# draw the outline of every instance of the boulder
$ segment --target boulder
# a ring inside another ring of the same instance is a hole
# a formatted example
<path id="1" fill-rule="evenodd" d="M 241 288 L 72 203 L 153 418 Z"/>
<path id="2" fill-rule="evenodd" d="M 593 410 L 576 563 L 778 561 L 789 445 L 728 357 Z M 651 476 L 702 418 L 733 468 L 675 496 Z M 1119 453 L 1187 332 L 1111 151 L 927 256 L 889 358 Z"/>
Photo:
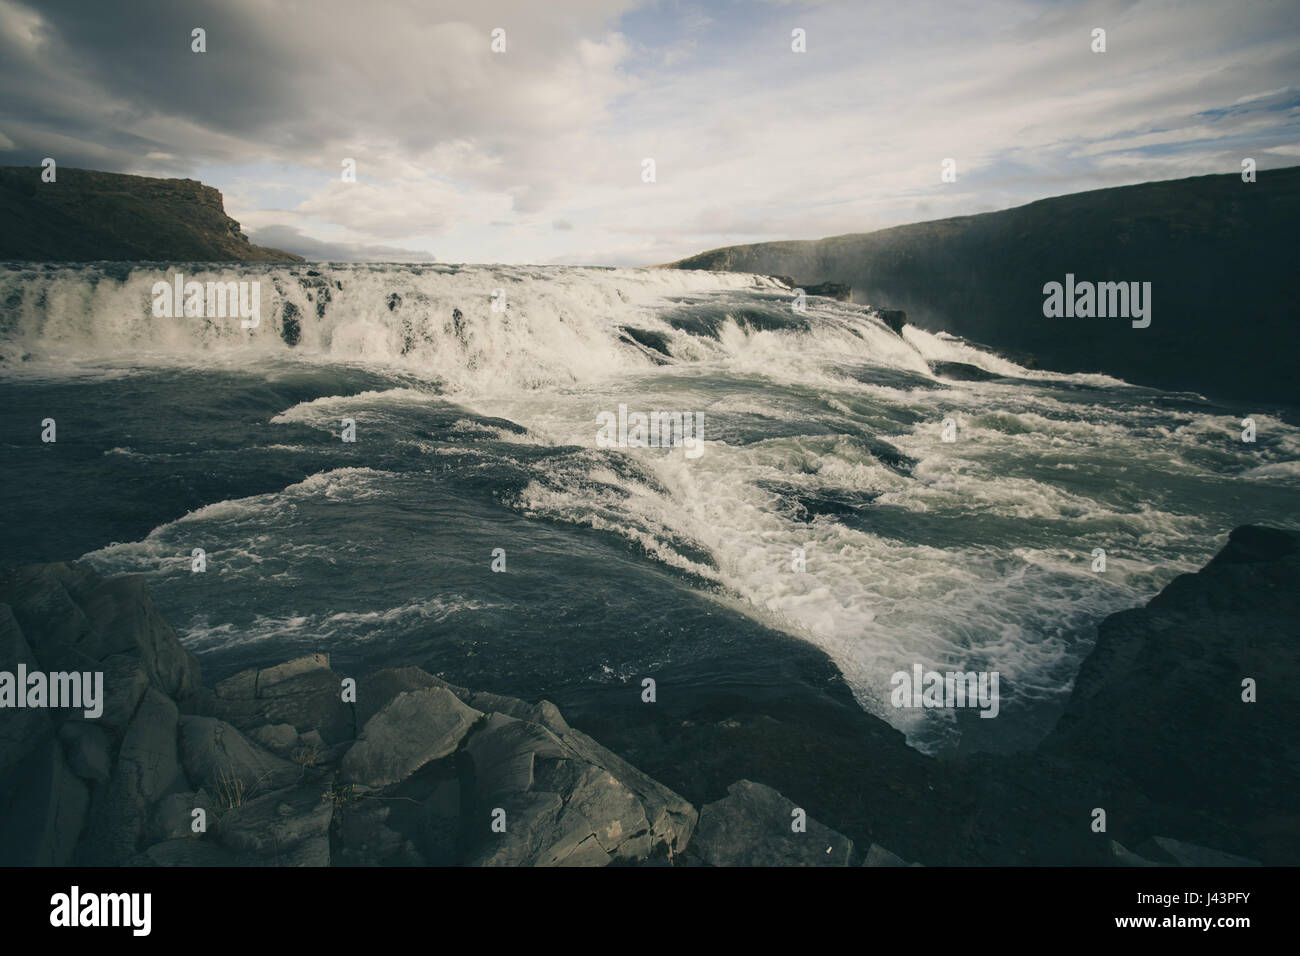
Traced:
<path id="1" fill-rule="evenodd" d="M 927 363 L 933 374 L 938 377 L 957 381 L 978 382 L 996 380 L 1002 376 L 971 364 L 952 361 L 931 361 Z"/>
<path id="2" fill-rule="evenodd" d="M 207 791 L 202 789 L 196 792 L 184 791 L 166 795 L 154 805 L 144 834 L 147 845 L 151 845 L 173 839 L 197 837 L 194 827 L 195 821 L 194 811 L 201 808 L 204 812 L 205 829 L 214 825 L 218 815 L 216 802 Z"/>
<path id="3" fill-rule="evenodd" d="M 481 801 L 489 801 L 501 795 L 528 791 L 534 784 L 534 766 L 536 757 L 566 758 L 572 754 L 550 731 L 539 725 L 494 712 L 471 737 L 465 748 L 473 763 L 475 796 Z"/>
<path id="4" fill-rule="evenodd" d="M 852 287 L 848 284 L 832 282 L 826 282 L 818 284 L 803 286 L 806 295 L 814 295 L 832 298 L 839 301 L 851 301 Z"/>
<path id="5" fill-rule="evenodd" d="M 294 677 L 320 671 L 329 671 L 329 654 L 316 653 L 291 660 L 259 671 L 256 678 L 256 696 L 272 696 L 275 687 Z"/>
<path id="6" fill-rule="evenodd" d="M 769 786 L 741 779 L 729 787 L 727 796 L 701 808 L 698 826 L 690 846 L 691 854 L 705 863 L 716 866 L 847 866 L 854 850 L 852 841 L 810 817 L 806 818 L 806 832 L 794 832 L 792 826 L 796 805 Z"/>
<path id="7" fill-rule="evenodd" d="M 32 649 L 39 659 L 47 642 L 54 642 L 76 647 L 93 629 L 74 595 L 79 584 L 84 589 L 87 580 L 82 570 L 67 564 L 42 564 L 9 569 L 0 582 L 0 602 L 10 606 Z"/>
<path id="8" fill-rule="evenodd" d="M 268 791 L 277 790 L 296 783 L 302 775 L 301 769 L 292 763 L 277 757 L 250 741 L 233 726 L 215 718 L 189 715 L 181 718 L 181 739 L 184 768 L 191 784 L 204 788 L 213 795 L 221 809 L 229 809 Z"/>
<path id="9" fill-rule="evenodd" d="M 1123 774 L 1156 808 L 1146 813 L 1145 834 L 1175 832 L 1190 844 L 1217 844 L 1237 855 L 1282 865 L 1300 858 L 1300 819 L 1295 796 L 1300 789 L 1300 741 L 1293 729 L 1300 706 L 1300 533 L 1245 525 L 1233 531 L 1221 552 L 1198 573 L 1179 575 L 1144 607 L 1114 613 L 1099 623 L 1097 643 L 1080 668 L 1066 711 L 1039 751 Z M 1107 806 L 1136 821 L 1140 809 L 1135 802 L 1128 808 Z M 1246 680 L 1255 682 L 1254 701 L 1248 700 Z"/>
<path id="10" fill-rule="evenodd" d="M 47 710 L 31 708 L 4 710 L 0 719 L 0 781 L 16 766 L 26 754 L 52 732 L 54 725 Z M 40 669 L 37 659 L 25 639 L 18 622 L 7 605 L 0 605 L 0 669 L 16 675 L 18 665 L 23 664 L 30 670 Z"/>
<path id="11" fill-rule="evenodd" d="M 105 728 L 116 731 L 124 731 L 132 718 L 150 682 L 147 666 L 137 654 L 125 653 L 110 656 L 98 664 L 97 669 L 104 673 L 104 711 L 95 723 Z"/>
<path id="12" fill-rule="evenodd" d="M 356 742 L 345 754 L 340 769 L 344 780 L 369 786 L 382 786 L 400 781 L 427 763 L 454 752 L 468 730 L 483 715 L 464 704 L 450 691 L 440 686 L 401 693 L 365 723 Z"/>
<path id="13" fill-rule="evenodd" d="M 278 756 L 289 758 L 293 752 L 299 741 L 299 734 L 292 724 L 268 724 L 255 728 L 249 735 L 251 739 L 269 751 Z"/>
<path id="14" fill-rule="evenodd" d="M 698 814 L 694 806 L 672 790 L 645 774 L 582 732 L 564 725 L 566 729 L 557 733 L 558 738 L 577 755 L 586 761 L 606 769 L 635 795 L 642 805 L 649 825 L 652 846 L 670 860 L 683 852 L 690 841 L 698 819 Z M 543 701 L 558 719 L 559 711 L 547 702 Z M 543 719 L 550 719 L 543 708 Z"/>
<path id="15" fill-rule="evenodd" d="M 909 863 L 902 858 L 873 842 L 869 847 L 862 865 L 869 867 L 920 867 L 919 863 Z"/>
<path id="16" fill-rule="evenodd" d="M 361 728 L 377 713 L 403 692 L 439 687 L 455 690 L 449 685 L 417 667 L 386 668 L 359 680 L 356 707 L 356 723 Z"/>
<path id="17" fill-rule="evenodd" d="M 97 799 L 91 825 L 82 849 L 81 857 L 87 865 L 115 865 L 135 854 L 153 804 L 167 793 L 187 787 L 181 775 L 177 744 L 179 714 L 173 701 L 152 687 L 147 690 L 123 738 L 113 773 L 104 793 Z"/>
<path id="18" fill-rule="evenodd" d="M 267 724 L 289 724 L 301 733 L 316 729 L 330 745 L 354 738 L 355 723 L 352 705 L 342 701 L 341 679 L 332 671 L 320 665 L 323 655 L 313 655 L 275 668 L 238 674 L 220 683 L 211 702 L 212 715 L 228 722 L 248 734 Z"/>
<path id="19" fill-rule="evenodd" d="M 908 323 L 908 317 L 907 312 L 903 310 L 878 308 L 869 311 L 887 325 L 892 331 L 901 336 L 902 330 Z"/>
<path id="20" fill-rule="evenodd" d="M 103 781 L 111 778 L 113 759 L 113 744 L 104 730 L 90 721 L 68 720 L 60 727 L 59 736 L 64 745 L 66 757 L 70 767 L 79 777 L 91 781 Z"/>
<path id="21" fill-rule="evenodd" d="M 4 782 L 4 789 L 0 791 L 0 866 L 63 866 L 71 863 L 86 821 L 90 803 L 90 795 L 85 783 L 74 774 L 64 758 L 62 748 L 54 737 L 50 736 L 33 748 Z"/>
<path id="22" fill-rule="evenodd" d="M 266 857 L 283 856 L 305 842 L 328 836 L 333 813 L 332 803 L 325 797 L 331 786 L 328 781 L 314 781 L 292 788 L 271 792 L 245 802 L 221 815 L 217 835 L 219 842 L 227 848 Z M 328 848 L 325 861 L 328 866 Z"/>
<path id="23" fill-rule="evenodd" d="M 91 632 L 79 645 L 81 650 L 100 660 L 115 653 L 136 652 L 144 663 L 152 683 L 179 703 L 186 703 L 201 686 L 198 663 L 195 657 L 181 645 L 172 628 L 155 609 L 143 576 L 131 575 L 104 580 L 88 594 L 84 606 L 86 616 L 94 622 Z"/>
<path id="24" fill-rule="evenodd" d="M 554 726 L 565 728 L 563 737 L 541 724 L 494 712 L 470 736 L 464 748 L 472 768 L 472 804 L 464 809 L 466 835 L 473 847 L 469 861 L 476 865 L 605 865 L 611 862 L 645 862 L 657 855 L 668 860 L 685 845 L 695 821 L 695 810 L 680 797 L 657 784 L 560 720 Z M 505 832 L 500 832 L 491 826 L 505 812 Z"/>

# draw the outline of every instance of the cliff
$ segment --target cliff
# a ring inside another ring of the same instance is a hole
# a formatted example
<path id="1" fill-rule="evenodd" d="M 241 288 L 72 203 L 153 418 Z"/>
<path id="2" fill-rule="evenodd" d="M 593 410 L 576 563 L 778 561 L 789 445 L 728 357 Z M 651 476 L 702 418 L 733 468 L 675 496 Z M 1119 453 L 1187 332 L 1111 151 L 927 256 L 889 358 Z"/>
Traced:
<path id="1" fill-rule="evenodd" d="M 1214 397 L 1294 403 L 1296 394 L 1290 367 L 1300 339 L 1295 320 L 1300 289 L 1300 248 L 1292 237 L 1300 203 L 1300 167 L 1260 171 L 1256 182 L 1245 183 L 1236 173 L 1089 191 L 1047 199 L 1003 211 L 911 224 L 873 232 L 806 241 L 771 242 L 714 249 L 673 263 L 671 267 L 797 276 L 801 283 L 848 282 L 856 302 L 899 306 L 921 329 L 945 330 L 1054 371 L 1107 373 L 1137 384 L 1201 392 Z M 1151 326 L 1137 329 L 1123 318 L 1045 318 L 1043 285 L 1050 282 L 1064 283 L 1067 272 L 1080 281 L 1151 282 Z"/>
<path id="2" fill-rule="evenodd" d="M 59 167 L 55 183 L 44 183 L 40 167 L 0 167 L 0 217 L 6 225 L 0 233 L 0 261 L 82 262 L 87 261 L 222 261 L 301 262 L 303 258 L 277 249 L 253 246 L 241 231 L 239 223 L 225 214 L 221 192 L 194 180 L 154 178 Z"/>

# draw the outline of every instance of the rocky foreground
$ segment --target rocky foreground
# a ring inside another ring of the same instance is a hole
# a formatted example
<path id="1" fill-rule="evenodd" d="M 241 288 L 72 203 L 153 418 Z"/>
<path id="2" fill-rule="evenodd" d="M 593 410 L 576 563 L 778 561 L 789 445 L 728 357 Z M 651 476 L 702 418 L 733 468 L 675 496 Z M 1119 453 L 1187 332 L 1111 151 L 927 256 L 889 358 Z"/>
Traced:
<path id="1" fill-rule="evenodd" d="M 880 760 L 853 760 L 861 779 L 807 781 L 834 816 L 827 827 L 770 786 L 741 778 L 699 808 L 567 723 L 555 705 L 467 690 L 410 666 L 355 678 L 335 672 L 324 654 L 241 672 L 210 688 L 137 577 L 103 578 L 75 563 L 0 569 L 0 670 L 103 671 L 106 701 L 96 720 L 78 710 L 0 709 L 0 865 L 590 865 L 623 864 L 901 866 L 907 861 L 870 839 L 876 833 L 895 834 L 923 864 L 1082 863 L 1124 865 L 1295 863 L 1300 857 L 1298 696 L 1300 651 L 1300 534 L 1246 526 L 1201 573 L 1179 577 L 1146 607 L 1113 615 L 1101 624 L 1098 646 L 1082 667 L 1070 706 L 1054 733 L 1034 753 L 935 760 L 892 752 L 896 742 L 873 743 Z M 1244 679 L 1256 681 L 1257 701 L 1243 700 Z M 701 778 L 723 765 L 701 755 Z M 1108 829 L 1095 829 L 1096 808 L 1107 810 Z M 840 786 L 857 790 L 858 798 L 831 799 Z M 768 719 L 766 737 L 780 739 L 781 727 Z"/>

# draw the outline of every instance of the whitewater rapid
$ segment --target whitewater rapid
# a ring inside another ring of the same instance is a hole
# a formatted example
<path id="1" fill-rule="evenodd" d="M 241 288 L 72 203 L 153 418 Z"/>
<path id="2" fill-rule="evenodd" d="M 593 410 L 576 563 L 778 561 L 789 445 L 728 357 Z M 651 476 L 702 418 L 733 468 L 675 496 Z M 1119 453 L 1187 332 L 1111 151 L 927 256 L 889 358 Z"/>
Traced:
<path id="1" fill-rule="evenodd" d="M 0 368 L 5 376 L 114 375 L 161 367 L 216 369 L 285 362 L 381 369 L 392 387 L 314 399 L 281 410 L 267 425 L 295 423 L 335 434 L 343 418 L 400 429 L 448 399 L 478 417 L 503 420 L 500 429 L 465 422 L 465 450 L 487 432 L 496 443 L 573 449 L 542 469 L 505 503 L 529 518 L 585 526 L 619 536 L 655 560 L 688 576 L 717 600 L 821 648 L 835 661 L 863 707 L 901 728 L 918 747 L 937 749 L 955 733 L 953 713 L 894 709 L 889 702 L 890 675 L 918 663 L 927 669 L 998 670 L 1005 690 L 1021 705 L 1059 707 L 1102 615 L 1146 601 L 1176 574 L 1198 568 L 1242 517 L 1284 519 L 1300 488 L 1300 431 L 1262 409 L 1222 409 L 1198 397 L 1135 388 L 1107 377 L 1033 371 L 957 339 L 907 326 L 898 334 L 864 307 L 812 297 L 803 313 L 791 309 L 792 291 L 772 277 L 680 271 L 547 267 L 327 266 L 0 267 Z M 261 316 L 256 329 L 224 317 L 155 318 L 150 290 L 177 272 L 197 281 L 259 281 Z M 681 448 L 597 447 L 598 415 L 630 408 L 700 413 L 706 425 L 704 453 L 692 459 Z M 158 542 L 117 543 L 91 556 L 116 570 L 150 570 L 173 546 L 167 529 L 157 530 Z M 270 525 L 285 503 L 320 490 L 306 483 L 241 503 L 241 526 L 252 501 Z M 930 369 L 935 362 L 964 362 L 1001 378 L 977 382 L 940 380 Z M 356 469 L 330 479 L 356 488 L 381 486 L 381 479 Z M 1262 438 L 1243 445 L 1238 420 L 1251 413 Z M 1108 552 L 1105 574 L 1092 570 L 1097 547 Z M 294 629 L 293 619 L 268 617 L 269 626 Z M 268 534 L 261 548 L 291 548 Z M 447 454 L 446 446 L 428 441 L 428 455 Z M 211 514 L 178 517 L 177 522 L 215 519 Z"/>

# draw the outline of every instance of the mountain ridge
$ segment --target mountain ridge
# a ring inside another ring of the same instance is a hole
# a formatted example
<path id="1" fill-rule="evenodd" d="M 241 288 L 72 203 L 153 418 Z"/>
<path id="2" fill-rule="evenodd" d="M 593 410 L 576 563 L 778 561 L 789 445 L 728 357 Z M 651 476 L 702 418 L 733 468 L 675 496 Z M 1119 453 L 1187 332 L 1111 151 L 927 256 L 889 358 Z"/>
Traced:
<path id="1" fill-rule="evenodd" d="M 905 309 L 914 324 L 931 331 L 948 331 L 1021 360 L 1031 355 L 1041 366 L 1065 372 L 1103 372 L 1140 385 L 1287 404 L 1295 402 L 1289 356 L 1300 342 L 1295 325 L 1300 253 L 1291 233 L 1300 207 L 1300 167 L 1259 171 L 1257 182 L 1243 183 L 1239 174 L 1212 175 L 1100 189 L 1041 199 L 1005 210 L 933 220 L 812 240 L 788 240 L 721 247 L 665 265 L 669 268 L 793 275 L 805 284 L 833 282 L 853 285 L 853 301 Z M 1083 282 L 1152 282 L 1154 320 L 1149 328 L 1133 328 L 1127 320 L 1111 318 L 1045 318 L 1043 308 L 1045 283 L 1064 283 L 1068 274 Z M 1242 320 L 1250 321 L 1250 335 L 1233 334 Z"/>

